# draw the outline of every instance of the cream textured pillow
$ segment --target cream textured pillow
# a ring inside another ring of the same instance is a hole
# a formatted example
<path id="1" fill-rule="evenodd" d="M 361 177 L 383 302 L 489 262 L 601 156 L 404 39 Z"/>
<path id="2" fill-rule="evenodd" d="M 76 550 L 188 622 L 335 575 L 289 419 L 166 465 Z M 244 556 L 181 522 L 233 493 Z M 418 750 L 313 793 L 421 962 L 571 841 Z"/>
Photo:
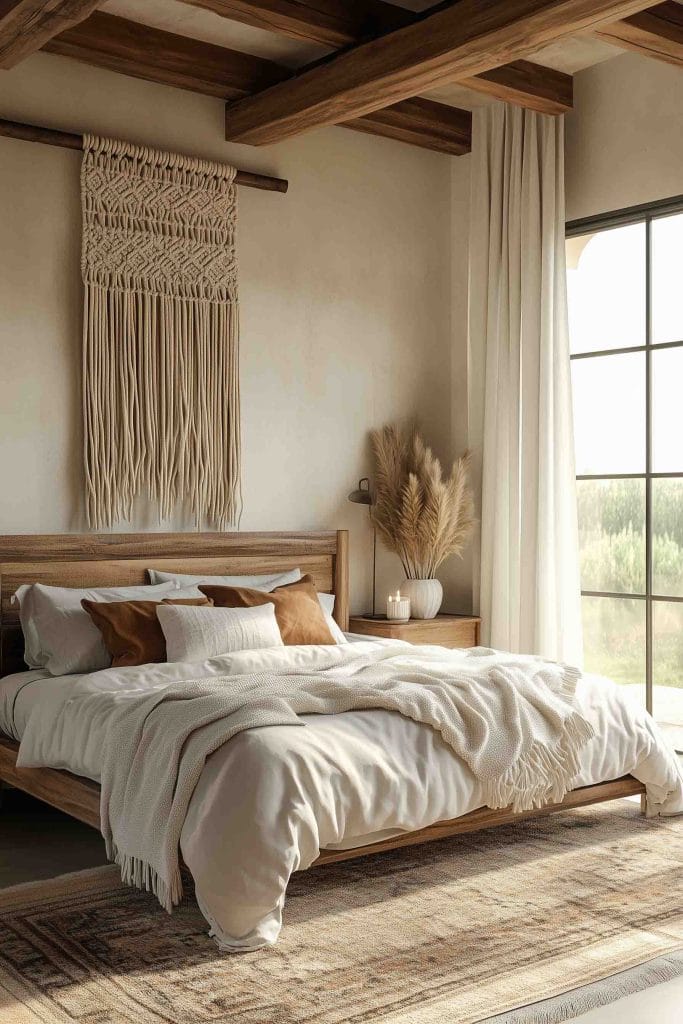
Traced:
<path id="1" fill-rule="evenodd" d="M 160 601 L 169 595 L 180 596 L 176 582 L 169 581 L 156 586 L 145 585 L 128 587 L 94 588 L 64 588 L 35 584 L 22 586 L 15 592 L 20 606 L 20 617 L 25 643 L 25 662 L 31 668 L 45 668 L 52 675 L 93 672 L 110 666 L 111 658 L 99 631 L 81 605 L 83 599 L 108 602 L 137 600 Z"/>
<path id="2" fill-rule="evenodd" d="M 198 575 L 174 573 L 152 569 L 147 570 L 151 584 L 157 584 L 174 580 L 180 587 L 202 584 L 223 586 L 246 587 L 269 592 L 280 586 L 299 581 L 302 575 L 300 569 L 296 568 L 283 573 L 255 575 Z"/>
<path id="3" fill-rule="evenodd" d="M 168 662 L 200 662 L 219 655 L 241 651 L 283 646 L 273 603 L 248 608 L 221 608 L 171 605 L 160 604 L 157 610 L 157 616 L 165 637 Z"/>

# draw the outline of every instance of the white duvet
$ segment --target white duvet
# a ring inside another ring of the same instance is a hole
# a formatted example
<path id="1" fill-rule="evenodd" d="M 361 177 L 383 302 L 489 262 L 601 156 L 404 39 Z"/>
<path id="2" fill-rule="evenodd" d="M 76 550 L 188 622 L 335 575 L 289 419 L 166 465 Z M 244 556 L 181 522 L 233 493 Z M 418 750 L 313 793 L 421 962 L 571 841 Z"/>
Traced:
<path id="1" fill-rule="evenodd" d="M 434 730 L 393 712 L 374 710 L 305 717 L 307 727 L 275 726 L 241 733 L 210 756 L 192 798 L 181 836 L 181 853 L 194 878 L 198 902 L 222 949 L 251 949 L 274 942 L 280 930 L 285 889 L 291 872 L 310 866 L 321 848 L 353 847 L 467 813 L 483 804 L 480 783 Z M 0 726 L 21 737 L 20 764 L 64 768 L 99 781 L 100 755 L 111 709 L 120 702 L 180 680 L 229 674 L 231 658 L 226 655 L 198 665 L 170 664 L 106 670 L 88 675 L 48 679 L 27 675 L 3 682 L 0 692 Z M 579 787 L 631 773 L 647 785 L 649 814 L 683 813 L 683 775 L 678 760 L 648 713 L 632 704 L 616 684 L 588 675 L 579 681 L 576 693 L 580 708 L 596 734 L 581 750 L 581 769 L 574 784 Z M 249 671 L 266 671 L 283 653 L 261 650 L 248 656 Z M 293 670 L 306 664 L 312 649 L 292 647 L 286 652 Z"/>

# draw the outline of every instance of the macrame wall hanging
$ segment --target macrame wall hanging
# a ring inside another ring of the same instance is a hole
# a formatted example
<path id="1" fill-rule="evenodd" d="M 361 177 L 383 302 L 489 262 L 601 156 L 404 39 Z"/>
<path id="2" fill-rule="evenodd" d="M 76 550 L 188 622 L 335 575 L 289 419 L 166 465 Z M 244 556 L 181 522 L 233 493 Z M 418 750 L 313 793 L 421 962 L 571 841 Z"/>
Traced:
<path id="1" fill-rule="evenodd" d="M 85 288 L 83 365 L 86 501 L 88 525 L 98 529 L 132 517 L 134 499 L 144 495 L 158 505 L 160 518 L 167 518 L 179 504 L 189 508 L 198 527 L 204 523 L 223 528 L 236 523 L 240 510 L 240 417 L 238 361 L 239 347 L 236 242 L 237 201 L 233 167 L 92 136 L 84 136 L 81 181 L 83 220 L 82 271 Z"/>

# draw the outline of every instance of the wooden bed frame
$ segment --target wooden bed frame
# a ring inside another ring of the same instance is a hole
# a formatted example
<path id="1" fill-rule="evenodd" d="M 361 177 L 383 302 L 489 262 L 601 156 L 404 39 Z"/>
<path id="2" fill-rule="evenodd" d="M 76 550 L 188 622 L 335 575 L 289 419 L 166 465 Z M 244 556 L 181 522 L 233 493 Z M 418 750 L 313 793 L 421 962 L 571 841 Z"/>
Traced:
<path id="1" fill-rule="evenodd" d="M 17 609 L 11 597 L 21 584 L 38 582 L 56 586 L 86 587 L 135 585 L 147 582 L 146 568 L 208 575 L 270 573 L 298 567 L 312 576 L 319 591 L 336 594 L 334 617 L 342 629 L 348 629 L 348 533 L 344 531 L 300 533 L 163 534 L 0 536 L 0 677 L 24 670 L 22 633 Z M 517 815 L 509 810 L 480 809 L 466 815 L 356 849 L 322 851 L 313 866 L 350 859 L 565 810 L 639 794 L 644 801 L 645 786 L 630 775 L 570 792 L 562 802 Z M 47 768 L 24 769 L 15 767 L 19 743 L 0 734 L 0 780 L 28 793 L 99 830 L 99 784 L 65 771 Z"/>

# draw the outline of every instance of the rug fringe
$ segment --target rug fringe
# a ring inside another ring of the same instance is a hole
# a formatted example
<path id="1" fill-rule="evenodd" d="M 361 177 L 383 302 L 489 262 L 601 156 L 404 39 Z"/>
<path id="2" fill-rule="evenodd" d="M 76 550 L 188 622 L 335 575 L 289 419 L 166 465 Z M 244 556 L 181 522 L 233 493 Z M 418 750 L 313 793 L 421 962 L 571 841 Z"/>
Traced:
<path id="1" fill-rule="evenodd" d="M 480 1024 L 562 1024 L 580 1015 L 610 1004 L 618 1000 L 683 976 L 683 950 L 677 950 L 657 957 L 643 964 L 638 965 L 608 977 L 535 1004 L 486 1018 Z"/>

